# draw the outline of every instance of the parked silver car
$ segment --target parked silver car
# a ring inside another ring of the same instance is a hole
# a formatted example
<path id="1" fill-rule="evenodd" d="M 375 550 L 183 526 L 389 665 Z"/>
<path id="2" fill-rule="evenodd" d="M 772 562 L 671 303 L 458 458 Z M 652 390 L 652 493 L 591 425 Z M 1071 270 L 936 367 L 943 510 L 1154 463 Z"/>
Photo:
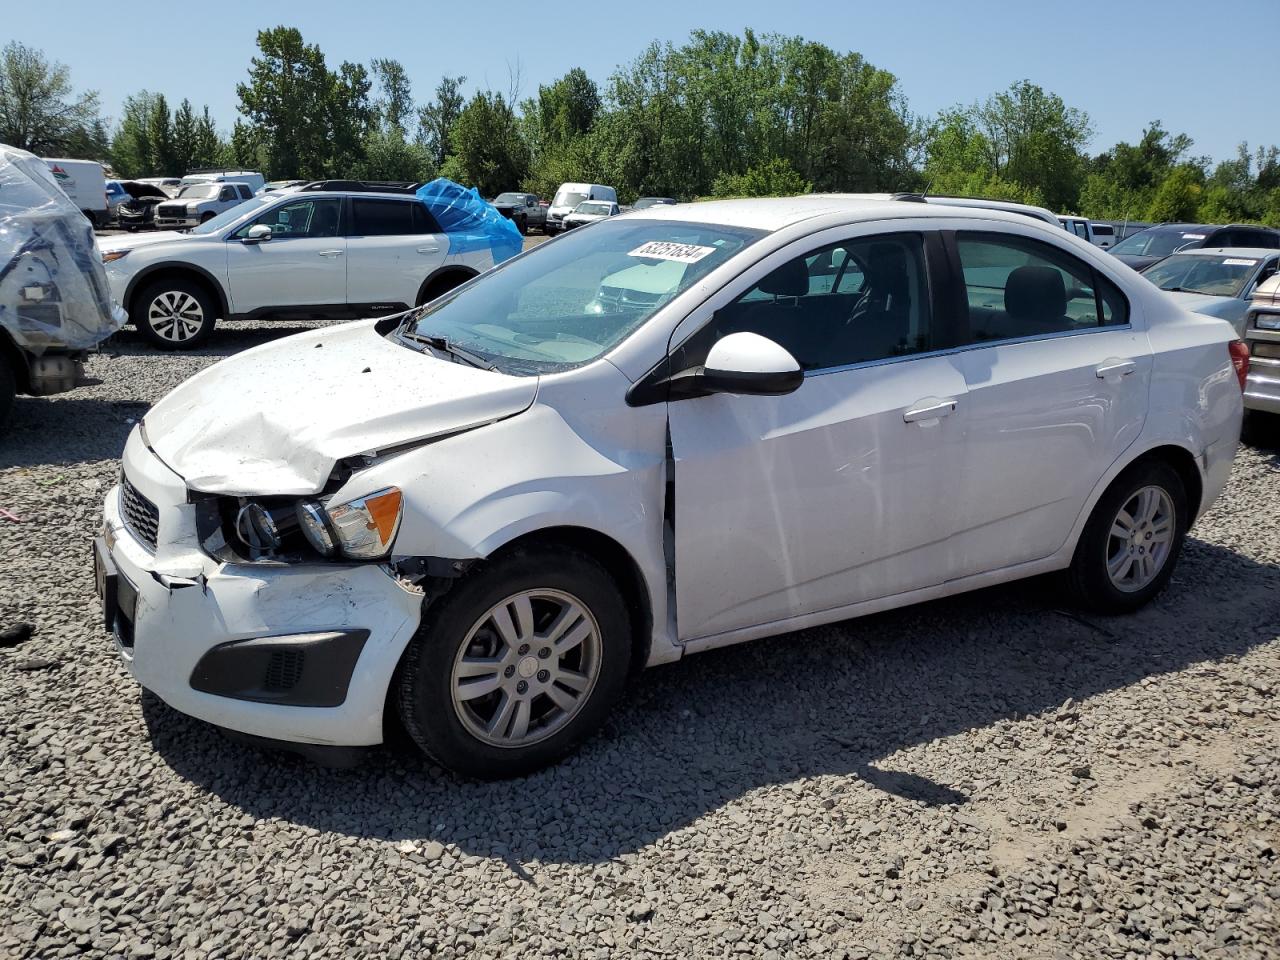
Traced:
<path id="1" fill-rule="evenodd" d="M 1259 285 L 1277 273 L 1280 262 L 1280 251 L 1262 248 L 1198 248 L 1174 254 L 1142 270 L 1143 275 L 1157 286 L 1171 293 L 1185 309 L 1226 320 L 1234 325 L 1238 334 L 1243 336 L 1252 294 Z"/>

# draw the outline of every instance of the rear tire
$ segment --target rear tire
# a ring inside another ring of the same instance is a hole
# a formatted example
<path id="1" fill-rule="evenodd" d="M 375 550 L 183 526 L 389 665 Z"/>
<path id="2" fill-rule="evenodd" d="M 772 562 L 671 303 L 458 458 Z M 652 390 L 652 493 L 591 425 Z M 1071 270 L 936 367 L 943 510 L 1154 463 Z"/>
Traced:
<path id="1" fill-rule="evenodd" d="M 422 306 L 440 297 L 471 279 L 470 275 L 465 276 L 457 273 L 449 273 L 435 279 L 425 286 L 416 306 Z"/>
<path id="2" fill-rule="evenodd" d="M 396 697 L 404 728 L 422 751 L 450 770 L 482 780 L 522 776 L 557 761 L 601 725 L 623 688 L 630 664 L 632 636 L 626 605 L 618 586 L 602 566 L 588 555 L 561 546 L 521 549 L 478 567 L 427 611 L 407 649 L 389 695 Z"/>
<path id="3" fill-rule="evenodd" d="M 191 349 L 208 339 L 215 325 L 217 308 L 216 301 L 202 284 L 187 278 L 177 277 L 173 279 L 157 281 L 146 287 L 134 298 L 130 308 L 131 322 L 152 345 L 168 350 Z"/>
<path id="4" fill-rule="evenodd" d="M 1163 589 L 1174 572 L 1191 519 L 1185 486 L 1179 474 L 1164 461 L 1150 460 L 1133 465 L 1118 476 L 1098 501 L 1079 539 L 1067 580 L 1077 601 L 1084 607 L 1106 614 L 1130 613 L 1142 607 Z"/>

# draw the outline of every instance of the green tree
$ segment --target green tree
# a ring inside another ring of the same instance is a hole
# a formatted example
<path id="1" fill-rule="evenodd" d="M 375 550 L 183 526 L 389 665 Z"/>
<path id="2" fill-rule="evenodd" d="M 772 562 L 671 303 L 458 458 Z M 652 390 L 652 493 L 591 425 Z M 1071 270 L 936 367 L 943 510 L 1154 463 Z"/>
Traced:
<path id="1" fill-rule="evenodd" d="M 326 98 L 327 120 L 327 149 L 324 155 L 323 169 L 325 174 L 332 177 L 348 177 L 364 156 L 364 141 L 374 126 L 374 110 L 368 98 L 372 85 L 364 66 L 343 62 L 336 73 L 331 74 L 328 94 Z"/>
<path id="2" fill-rule="evenodd" d="M 466 80 L 465 76 L 452 77 L 444 76 L 436 88 L 434 100 L 419 110 L 419 121 L 417 139 L 426 148 L 434 166 L 438 168 L 443 165 L 452 148 L 453 128 L 461 113 L 465 102 L 460 89 Z"/>
<path id="3" fill-rule="evenodd" d="M 163 94 L 155 94 L 151 102 L 147 126 L 149 155 L 149 168 L 158 175 L 171 176 L 184 172 L 179 166 L 172 121 L 167 102 Z"/>
<path id="4" fill-rule="evenodd" d="M 715 197 L 751 197 L 790 196 L 810 192 L 813 186 L 801 177 L 784 158 L 776 157 L 760 165 L 750 168 L 741 175 L 723 174 L 715 180 L 711 193 Z"/>
<path id="5" fill-rule="evenodd" d="M 399 131 L 401 140 L 408 134 L 406 124 L 413 112 L 414 107 L 410 81 L 403 65 L 395 59 L 373 59 L 370 66 L 379 89 L 379 95 L 373 105 L 378 120 L 384 129 L 394 129 Z"/>
<path id="6" fill-rule="evenodd" d="M 1183 164 L 1174 168 L 1161 182 L 1157 188 L 1147 212 L 1147 218 L 1154 222 L 1184 222 L 1196 220 L 1204 188 L 1203 170 L 1194 164 Z"/>
<path id="7" fill-rule="evenodd" d="M 1093 159 L 1088 165 L 1089 172 L 1082 187 L 1077 208 L 1083 215 L 1111 219 L 1145 219 L 1159 186 L 1180 163 L 1187 162 L 1186 157 L 1193 143 L 1186 134 L 1173 135 L 1164 129 L 1158 120 L 1147 125 L 1137 145 L 1121 142 Z"/>
<path id="8" fill-rule="evenodd" d="M 233 149 L 239 162 L 250 162 L 247 153 L 263 158 L 267 174 L 276 178 L 323 177 L 330 152 L 328 124 L 336 118 L 329 106 L 337 84 L 326 67 L 324 57 L 318 46 L 305 43 L 299 29 L 280 26 L 257 33 L 259 54 L 251 59 L 248 82 L 236 85 L 242 113 L 254 127 L 252 137 L 243 131 L 238 139 L 233 133 Z"/>
<path id="9" fill-rule="evenodd" d="M 195 132 L 192 144 L 190 160 L 192 167 L 211 167 L 219 164 L 224 147 L 218 134 L 207 104 L 196 122 Z"/>
<path id="10" fill-rule="evenodd" d="M 122 109 L 122 116 L 112 139 L 110 154 L 113 167 L 123 176 L 134 178 L 154 175 L 149 131 L 154 95 L 145 90 L 125 98 Z"/>
<path id="11" fill-rule="evenodd" d="M 189 99 L 184 98 L 173 115 L 173 147 L 174 161 L 173 174 L 178 175 L 200 165 L 194 162 L 198 122 Z"/>
<path id="12" fill-rule="evenodd" d="M 0 52 L 0 141 L 15 147 L 46 155 L 72 152 L 68 147 L 99 144 L 104 148 L 98 94 L 92 90 L 74 96 L 68 66 L 47 60 L 42 52 L 12 40 Z"/>
<path id="13" fill-rule="evenodd" d="M 452 152 L 441 169 L 440 174 L 468 186 L 475 186 L 483 196 L 491 196 L 514 187 L 525 180 L 529 167 L 529 150 L 520 135 L 514 112 L 502 93 L 478 92 L 461 112 L 453 126 L 451 134 Z"/>

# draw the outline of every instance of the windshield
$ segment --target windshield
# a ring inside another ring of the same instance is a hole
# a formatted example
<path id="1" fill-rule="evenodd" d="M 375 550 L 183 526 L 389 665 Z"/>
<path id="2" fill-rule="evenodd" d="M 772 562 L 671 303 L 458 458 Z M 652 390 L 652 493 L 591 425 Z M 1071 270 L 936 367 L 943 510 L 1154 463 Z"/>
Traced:
<path id="1" fill-rule="evenodd" d="M 1205 234 L 1194 229 L 1184 230 L 1168 230 L 1148 229 L 1128 237 L 1112 247 L 1111 252 L 1115 254 L 1123 254 L 1158 257 L 1167 256 L 1183 246 L 1205 239 Z"/>
<path id="2" fill-rule="evenodd" d="M 181 187 L 177 194 L 177 198 L 196 199 L 202 199 L 209 198 L 216 195 L 220 189 L 220 185 L 214 184 L 195 184 Z"/>
<path id="3" fill-rule="evenodd" d="M 562 191 L 557 193 L 552 203 L 553 206 L 561 207 L 564 206 L 576 208 L 582 201 L 586 199 L 586 194 L 581 192 Z"/>
<path id="4" fill-rule="evenodd" d="M 1234 256 L 1173 255 L 1144 271 L 1143 275 L 1162 289 L 1236 298 L 1240 295 L 1259 264 L 1258 258 Z"/>
<path id="5" fill-rule="evenodd" d="M 495 204 L 522 204 L 524 195 L 517 193 L 502 193 L 494 201 Z"/>
<path id="6" fill-rule="evenodd" d="M 580 214 L 593 214 L 608 215 L 611 211 L 611 204 L 600 202 L 583 202 L 577 206 L 574 212 Z"/>
<path id="7" fill-rule="evenodd" d="M 660 307 L 765 234 L 761 231 L 707 224 L 617 218 L 586 231 L 575 231 L 502 265 L 411 315 L 409 328 L 419 336 L 442 337 L 490 362 L 503 372 L 525 375 L 567 370 L 599 357 L 643 325 Z"/>
<path id="8" fill-rule="evenodd" d="M 257 212 L 265 204 L 275 202 L 282 198 L 267 195 L 246 200 L 188 231 L 193 234 L 205 235 L 215 233 L 247 216 Z"/>

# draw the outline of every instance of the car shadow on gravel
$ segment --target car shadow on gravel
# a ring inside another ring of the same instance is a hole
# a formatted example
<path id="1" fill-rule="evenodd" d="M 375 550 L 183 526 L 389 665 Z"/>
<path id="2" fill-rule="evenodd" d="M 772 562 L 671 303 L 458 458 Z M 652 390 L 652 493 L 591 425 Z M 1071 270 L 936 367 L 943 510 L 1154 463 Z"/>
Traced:
<path id="1" fill-rule="evenodd" d="M 351 836 L 454 844 L 466 853 L 505 858 L 519 876 L 521 861 L 596 863 L 639 849 L 751 792 L 814 777 L 855 778 L 889 794 L 928 806 L 962 805 L 982 788 L 969 780 L 962 759 L 953 762 L 951 775 L 935 779 L 884 761 L 898 751 L 1014 718 L 1059 710 L 1066 701 L 1078 701 L 1200 663 L 1237 657 L 1275 637 L 1275 601 L 1280 569 L 1192 538 L 1172 586 L 1148 608 L 1128 618 L 1094 618 L 1063 608 L 1055 580 L 1034 580 L 707 653 L 638 677 L 602 733 L 558 766 L 513 782 L 481 783 L 452 778 L 404 749 L 379 749 L 356 769 L 331 771 L 290 755 L 236 744 L 144 693 L 144 715 L 154 747 L 177 773 L 255 818 L 276 819 Z M 1029 726 L 1021 749 L 1031 749 L 1039 727 Z"/>
<path id="2" fill-rule="evenodd" d="M 197 357 L 225 357 L 264 343 L 332 324 L 334 321 L 290 321 L 246 322 L 220 321 L 202 346 L 191 349 L 168 351 L 160 350 L 144 338 L 133 327 L 125 326 L 102 345 L 102 352 L 109 356 Z"/>

